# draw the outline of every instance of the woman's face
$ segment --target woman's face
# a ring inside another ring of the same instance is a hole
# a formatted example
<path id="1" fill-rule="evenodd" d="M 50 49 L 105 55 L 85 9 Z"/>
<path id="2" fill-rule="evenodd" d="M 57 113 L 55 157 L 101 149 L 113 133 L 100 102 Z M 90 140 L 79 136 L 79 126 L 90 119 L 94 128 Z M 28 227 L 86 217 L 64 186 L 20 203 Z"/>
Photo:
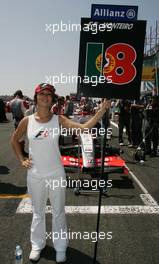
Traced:
<path id="1" fill-rule="evenodd" d="M 49 90 L 45 89 L 46 90 L 43 90 L 39 93 L 37 95 L 37 105 L 42 107 L 49 108 L 52 106 L 52 94 Z"/>

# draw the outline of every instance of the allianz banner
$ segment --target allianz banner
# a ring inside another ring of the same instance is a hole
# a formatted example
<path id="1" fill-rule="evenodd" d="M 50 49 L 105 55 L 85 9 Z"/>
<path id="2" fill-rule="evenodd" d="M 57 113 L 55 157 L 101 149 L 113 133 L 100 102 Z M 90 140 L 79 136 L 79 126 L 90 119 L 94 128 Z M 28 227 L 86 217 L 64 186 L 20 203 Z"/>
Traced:
<path id="1" fill-rule="evenodd" d="M 79 57 L 78 80 L 78 92 L 81 96 L 114 98 L 131 99 L 137 99 L 140 95 L 140 90 L 142 70 L 145 33 L 146 29 L 146 21 L 122 22 L 92 21 L 88 18 L 81 18 L 81 25 L 80 46 Z"/>

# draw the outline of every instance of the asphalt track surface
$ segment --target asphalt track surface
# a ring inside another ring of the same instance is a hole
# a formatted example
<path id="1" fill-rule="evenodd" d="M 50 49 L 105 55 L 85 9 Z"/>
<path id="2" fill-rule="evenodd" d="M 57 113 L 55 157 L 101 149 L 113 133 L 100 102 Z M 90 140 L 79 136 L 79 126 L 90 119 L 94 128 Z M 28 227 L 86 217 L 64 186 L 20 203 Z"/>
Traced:
<path id="1" fill-rule="evenodd" d="M 134 162 L 133 158 L 133 150 L 128 148 L 127 145 L 123 146 L 124 153 L 122 154 L 130 171 L 129 175 L 115 174 L 109 175 L 109 179 L 112 179 L 112 188 L 108 188 L 107 195 L 102 197 L 102 212 L 100 222 L 100 232 L 112 232 L 112 239 L 106 239 L 100 239 L 98 244 L 97 259 L 98 264 L 159 264 L 159 161 L 159 157 L 151 158 L 147 156 L 145 164 L 142 166 Z M 23 249 L 23 263 L 30 263 L 28 259 L 31 247 L 30 242 L 30 227 L 32 216 L 30 208 L 26 206 L 24 202 L 30 200 L 26 195 L 27 191 L 26 184 L 26 170 L 21 168 L 10 146 L 10 136 L 13 130 L 13 124 L 11 118 L 9 123 L 0 123 L 0 263 L 7 264 L 14 264 L 14 251 L 17 243 L 21 245 Z M 78 263 L 87 264 L 93 263 L 94 243 L 91 235 L 96 229 L 98 197 L 98 193 L 94 193 L 75 195 L 73 189 L 67 189 L 66 194 L 66 209 L 68 226 L 69 232 L 80 232 L 83 236 L 84 232 L 89 233 L 89 239 L 79 238 L 70 239 L 69 246 L 67 253 L 67 263 L 72 264 Z M 48 235 L 47 240 L 47 246 L 42 252 L 39 264 L 51 263 L 55 263 L 55 254 L 50 237 Z M 48 201 L 46 214 L 47 234 L 51 233 L 51 216 Z M 117 135 L 118 131 L 117 127 L 113 126 L 113 137 L 111 141 L 111 145 L 118 146 Z M 125 137 L 125 144 L 128 143 Z"/>

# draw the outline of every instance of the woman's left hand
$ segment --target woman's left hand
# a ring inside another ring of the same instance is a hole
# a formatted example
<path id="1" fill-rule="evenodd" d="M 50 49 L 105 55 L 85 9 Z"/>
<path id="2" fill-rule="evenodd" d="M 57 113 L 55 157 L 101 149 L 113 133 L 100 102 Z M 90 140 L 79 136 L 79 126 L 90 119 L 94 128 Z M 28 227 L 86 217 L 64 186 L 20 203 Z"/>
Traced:
<path id="1" fill-rule="evenodd" d="M 111 107 L 111 100 L 105 99 L 104 100 L 101 104 L 101 110 L 105 110 L 105 111 Z"/>

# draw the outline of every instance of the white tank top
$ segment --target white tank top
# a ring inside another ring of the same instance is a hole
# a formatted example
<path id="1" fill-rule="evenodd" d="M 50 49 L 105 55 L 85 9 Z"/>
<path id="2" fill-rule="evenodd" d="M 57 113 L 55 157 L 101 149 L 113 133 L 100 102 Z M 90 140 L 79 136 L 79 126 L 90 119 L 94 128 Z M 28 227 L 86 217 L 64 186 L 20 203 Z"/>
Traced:
<path id="1" fill-rule="evenodd" d="M 50 121 L 43 123 L 36 121 L 34 114 L 28 117 L 28 123 L 27 134 L 29 142 L 29 155 L 32 159 L 33 167 L 27 171 L 30 172 L 36 176 L 41 176 L 45 177 L 50 176 L 54 174 L 58 171 L 62 169 L 64 172 L 64 169 L 61 160 L 61 155 L 59 149 L 59 140 L 60 130 L 58 116 L 54 114 Z"/>

